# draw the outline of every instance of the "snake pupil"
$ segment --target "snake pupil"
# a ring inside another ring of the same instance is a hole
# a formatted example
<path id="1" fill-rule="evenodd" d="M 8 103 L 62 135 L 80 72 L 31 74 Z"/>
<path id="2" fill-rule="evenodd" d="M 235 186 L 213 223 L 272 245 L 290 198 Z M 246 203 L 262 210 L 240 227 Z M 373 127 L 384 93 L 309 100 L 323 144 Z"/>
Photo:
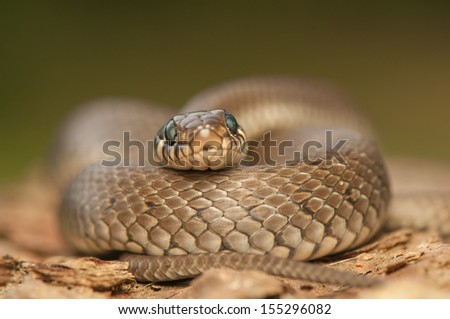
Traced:
<path id="1" fill-rule="evenodd" d="M 226 124 L 231 133 L 234 134 L 237 132 L 238 125 L 237 121 L 233 115 L 227 112 L 226 113 Z"/>
<path id="2" fill-rule="evenodd" d="M 165 132 L 165 136 L 169 144 L 169 145 L 173 145 L 175 143 L 175 139 L 177 135 L 177 132 L 174 121 L 172 120 L 166 125 Z"/>

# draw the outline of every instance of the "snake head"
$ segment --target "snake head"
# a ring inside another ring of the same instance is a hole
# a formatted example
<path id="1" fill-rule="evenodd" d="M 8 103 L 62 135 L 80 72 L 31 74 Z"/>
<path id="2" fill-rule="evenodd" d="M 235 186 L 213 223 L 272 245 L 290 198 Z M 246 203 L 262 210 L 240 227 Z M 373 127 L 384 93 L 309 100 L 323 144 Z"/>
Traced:
<path id="1" fill-rule="evenodd" d="M 246 140 L 246 136 L 244 131 L 232 114 L 222 109 L 192 112 L 174 116 L 169 122 L 160 129 L 154 140 L 155 154 L 159 162 L 166 166 L 180 170 L 215 170 L 238 166 L 244 151 L 244 144 Z"/>

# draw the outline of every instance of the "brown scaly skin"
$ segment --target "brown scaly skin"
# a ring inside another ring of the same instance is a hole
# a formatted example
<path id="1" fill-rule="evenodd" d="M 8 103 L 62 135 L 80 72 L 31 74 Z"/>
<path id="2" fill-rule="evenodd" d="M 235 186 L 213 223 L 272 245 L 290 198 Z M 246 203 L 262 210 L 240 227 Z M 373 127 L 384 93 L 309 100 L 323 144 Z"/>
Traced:
<path id="1" fill-rule="evenodd" d="M 97 164 L 90 165 L 77 176 L 67 189 L 61 209 L 62 228 L 68 240 L 74 247 L 88 254 L 122 251 L 138 254 L 125 256 L 138 280 L 147 281 L 172 280 L 195 276 L 209 268 L 228 267 L 239 269 L 259 269 L 273 274 L 340 284 L 367 285 L 374 281 L 296 261 L 313 259 L 351 249 L 368 241 L 379 229 L 384 221 L 390 194 L 387 172 L 382 159 L 369 134 L 370 129 L 364 120 L 345 105 L 349 104 L 331 89 L 295 79 L 275 79 L 269 78 L 238 81 L 209 91 L 192 100 L 185 109 L 191 111 L 196 104 L 200 110 L 207 105 L 213 108 L 225 108 L 233 113 L 250 138 L 257 138 L 267 130 L 292 130 L 293 139 L 300 140 L 315 130 L 334 129 L 341 136 L 349 139 L 340 152 L 347 163 L 315 161 L 308 165 L 302 162 L 291 165 L 278 164 L 274 166 L 262 165 L 206 172 L 179 171 L 158 167 L 103 167 Z M 325 156 L 318 151 L 319 158 Z M 156 258 L 144 255 L 161 256 Z"/>

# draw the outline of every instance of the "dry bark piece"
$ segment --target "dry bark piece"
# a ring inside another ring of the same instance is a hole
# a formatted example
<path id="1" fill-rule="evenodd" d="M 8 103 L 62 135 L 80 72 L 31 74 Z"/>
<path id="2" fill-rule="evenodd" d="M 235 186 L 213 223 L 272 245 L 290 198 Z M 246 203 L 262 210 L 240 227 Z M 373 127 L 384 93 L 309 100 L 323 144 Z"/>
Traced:
<path id="1" fill-rule="evenodd" d="M 414 251 L 404 254 L 402 254 L 396 258 L 393 258 L 391 263 L 387 264 L 385 268 L 387 269 L 385 271 L 387 275 L 388 274 L 392 273 L 404 267 L 410 263 L 411 262 L 420 258 L 423 254 L 424 253 L 419 252 L 415 252 Z"/>
<path id="2" fill-rule="evenodd" d="M 95 292 L 92 288 L 84 287 L 66 287 L 47 284 L 37 279 L 30 275 L 24 277 L 22 284 L 11 288 L 7 290 L 4 296 L 6 298 L 31 298 L 35 299 L 40 298 L 52 299 L 59 298 L 88 298 L 92 299 L 97 298 L 106 298 L 110 296 L 110 293 L 103 293 Z"/>
<path id="3" fill-rule="evenodd" d="M 0 259 L 0 286 L 4 286 L 10 283 L 17 283 L 21 281 L 22 275 L 20 271 L 20 262 L 15 259 L 9 256 L 5 256 Z"/>
<path id="4" fill-rule="evenodd" d="M 134 276 L 128 270 L 128 263 L 121 261 L 106 261 L 92 257 L 84 257 L 86 258 L 71 259 L 58 263 L 38 263 L 33 267 L 33 271 L 39 279 L 45 282 L 55 283 L 60 285 L 75 286 L 82 286 L 89 287 L 97 291 L 105 291 L 110 290 L 114 291 L 121 290 L 128 290 L 134 282 Z"/>

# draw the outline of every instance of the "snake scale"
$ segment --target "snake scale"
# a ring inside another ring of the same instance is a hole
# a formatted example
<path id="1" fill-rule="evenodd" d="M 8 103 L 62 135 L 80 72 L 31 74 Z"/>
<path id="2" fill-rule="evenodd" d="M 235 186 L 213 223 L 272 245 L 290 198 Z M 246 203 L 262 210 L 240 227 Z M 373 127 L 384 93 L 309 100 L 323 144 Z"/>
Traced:
<path id="1" fill-rule="evenodd" d="M 52 165 L 56 175 L 66 183 L 70 179 L 60 210 L 61 227 L 69 243 L 78 250 L 88 254 L 103 254 L 113 251 L 128 252 L 123 258 L 130 263 L 130 269 L 139 281 L 165 281 L 192 277 L 212 268 L 259 269 L 273 274 L 332 283 L 362 285 L 374 283 L 366 278 L 321 267 L 304 261 L 348 250 L 367 242 L 382 227 L 390 197 L 390 189 L 387 171 L 376 145 L 370 125 L 352 105 L 351 101 L 331 86 L 304 79 L 267 77 L 237 80 L 201 92 L 187 103 L 182 114 L 200 110 L 223 109 L 233 115 L 250 140 L 260 140 L 264 133 L 270 131 L 277 143 L 288 138 L 294 142 L 294 146 L 280 155 L 275 146 L 269 154 L 276 162 L 268 164 L 265 156 L 256 164 L 218 170 L 186 171 L 148 165 L 119 165 L 107 168 L 98 161 L 105 157 L 100 148 L 107 139 L 121 139 L 123 131 L 130 131 L 135 139 L 150 140 L 171 117 L 166 109 L 149 106 L 141 102 L 113 99 L 100 101 L 82 108 L 63 127 L 55 144 Z M 314 140 L 326 144 L 325 130 L 332 130 L 335 145 L 338 140 L 346 140 L 339 153 L 345 161 L 325 160 L 327 149 L 311 148 L 315 160 L 284 162 L 296 151 L 303 150 L 306 141 Z M 207 120 L 196 124 L 205 128 Z M 146 147 L 145 151 L 152 153 L 152 147 Z M 134 152 L 128 156 L 136 160 Z"/>

